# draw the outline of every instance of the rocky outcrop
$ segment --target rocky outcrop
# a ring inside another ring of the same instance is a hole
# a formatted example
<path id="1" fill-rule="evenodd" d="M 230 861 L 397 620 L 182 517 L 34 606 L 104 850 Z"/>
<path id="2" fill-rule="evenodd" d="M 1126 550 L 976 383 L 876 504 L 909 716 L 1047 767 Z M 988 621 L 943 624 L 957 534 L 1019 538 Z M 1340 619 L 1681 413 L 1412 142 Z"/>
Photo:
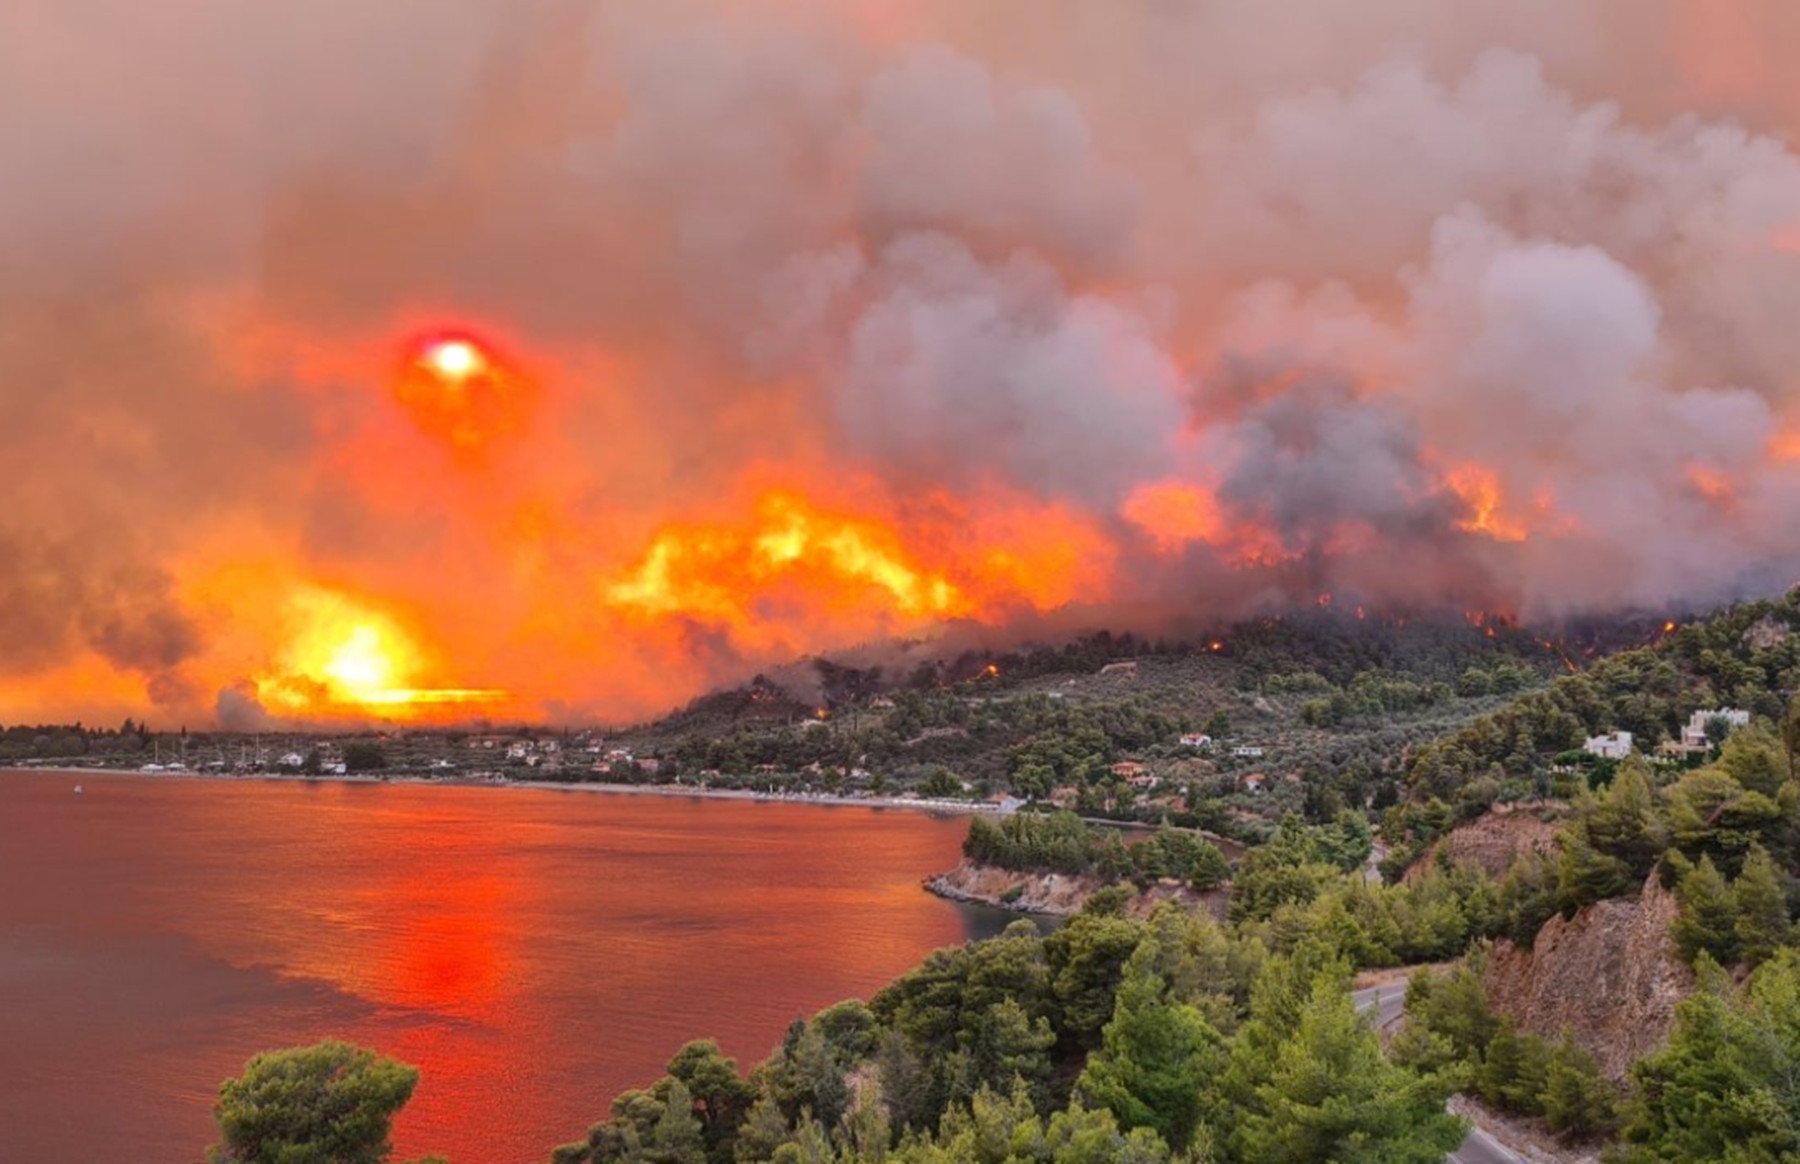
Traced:
<path id="1" fill-rule="evenodd" d="M 1605 901 L 1583 908 L 1571 920 L 1555 916 L 1540 930 L 1529 951 L 1501 941 L 1490 954 L 1485 981 L 1490 1004 L 1496 1012 L 1512 1017 L 1521 1028 L 1554 1040 L 1565 1028 L 1595 1056 L 1605 1076 L 1623 1081 L 1632 1063 L 1664 1043 L 1678 1003 L 1694 988 L 1692 972 L 1678 960 L 1668 928 L 1677 913 L 1677 901 L 1652 874 L 1639 898 Z"/>
<path id="2" fill-rule="evenodd" d="M 1458 827 L 1436 841 L 1408 871 L 1405 879 L 1412 880 L 1434 866 L 1441 852 L 1453 863 L 1478 866 L 1496 881 L 1504 876 L 1508 867 L 1517 856 L 1533 851 L 1547 852 L 1553 849 L 1560 825 L 1535 809 L 1495 810 L 1469 824 Z"/>
<path id="3" fill-rule="evenodd" d="M 1067 916 L 1079 911 L 1091 896 L 1111 883 L 1100 878 L 1086 875 L 1022 872 L 963 861 L 956 869 L 930 878 L 924 883 L 927 890 L 948 899 L 988 905 L 1019 912 L 1053 916 Z M 1226 898 L 1222 890 L 1200 895 L 1177 882 L 1161 882 L 1134 896 L 1126 911 L 1133 916 L 1146 916 L 1161 902 L 1175 900 L 1191 910 L 1205 909 L 1222 918 Z"/>

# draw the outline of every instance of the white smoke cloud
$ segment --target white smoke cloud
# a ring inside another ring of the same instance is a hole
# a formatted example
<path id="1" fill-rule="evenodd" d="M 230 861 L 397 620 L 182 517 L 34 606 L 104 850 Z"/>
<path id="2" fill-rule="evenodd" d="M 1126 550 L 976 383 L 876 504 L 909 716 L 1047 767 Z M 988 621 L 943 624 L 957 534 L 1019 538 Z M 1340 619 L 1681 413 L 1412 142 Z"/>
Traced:
<path id="1" fill-rule="evenodd" d="M 885 6 L 476 0 L 290 5 L 17 0 L 0 41 L 0 156 L 19 160 L 0 189 L 0 445 L 16 501 L 0 519 L 0 609 L 14 673 L 83 649 L 178 692 L 175 675 L 221 628 L 179 597 L 180 564 L 203 533 L 276 528 L 306 565 L 376 591 L 439 575 L 462 580 L 431 611 L 492 619 L 491 658 L 546 621 L 575 641 L 604 641 L 594 581 L 629 565 L 660 523 L 713 507 L 753 468 L 799 464 L 873 478 L 890 496 L 998 490 L 1071 507 L 1118 540 L 1120 581 L 1091 600 L 1255 602 L 1348 583 L 1397 600 L 1516 601 L 1529 613 L 1716 598 L 1788 581 L 1800 566 L 1800 464 L 1770 452 L 1800 421 L 1799 249 L 1800 102 L 1765 50 L 1800 27 L 1794 11 L 1675 1 L 1222 0 L 1204 5 L 1085 5 L 1052 22 L 1027 0 Z M 403 502 L 347 479 L 338 445 L 394 422 L 378 387 L 308 361 L 444 312 L 495 324 L 544 378 L 527 449 L 475 484 Z M 1227 519 L 1266 526 L 1298 565 L 1247 573 L 1210 548 L 1160 554 L 1123 516 L 1140 487 L 1174 480 L 1216 489 Z M 1479 537 L 1451 475 L 1475 464 L 1493 476 L 1501 516 L 1531 530 L 1519 543 Z M 696 623 L 696 683 L 748 664 L 726 630 Z M 283 338 L 282 357 L 262 360 L 244 318 Z M 519 527 L 552 531 L 521 549 Z"/>

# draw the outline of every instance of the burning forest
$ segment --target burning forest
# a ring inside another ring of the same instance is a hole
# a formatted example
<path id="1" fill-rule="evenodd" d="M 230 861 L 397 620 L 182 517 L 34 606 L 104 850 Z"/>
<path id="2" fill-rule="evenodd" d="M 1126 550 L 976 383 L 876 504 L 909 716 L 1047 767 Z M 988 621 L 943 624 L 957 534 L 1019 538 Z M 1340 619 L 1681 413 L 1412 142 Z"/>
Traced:
<path id="1" fill-rule="evenodd" d="M 1072 6 L 1052 20 L 1035 4 L 702 0 L 656 5 L 557 0 L 334 0 L 253 15 L 212 5 L 19 0 L 0 44 L 0 107 L 35 111 L 0 123 L 5 154 L 41 160 L 0 190 L 0 720 L 148 715 L 244 729 L 294 722 L 639 717 L 800 656 L 891 639 L 1005 645 L 1058 628 L 1176 632 L 1317 605 L 1373 619 L 1434 610 L 1505 628 L 1781 592 L 1800 571 L 1800 99 L 1776 47 L 1800 42 L 1800 10 L 1748 0 L 1252 2 Z"/>

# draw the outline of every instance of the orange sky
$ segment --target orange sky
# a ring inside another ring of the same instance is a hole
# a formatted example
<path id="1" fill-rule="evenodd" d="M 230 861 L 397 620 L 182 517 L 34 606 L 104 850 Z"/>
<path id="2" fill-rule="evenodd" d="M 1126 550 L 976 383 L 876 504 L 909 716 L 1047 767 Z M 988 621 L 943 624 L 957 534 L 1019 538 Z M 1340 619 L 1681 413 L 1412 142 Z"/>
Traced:
<path id="1" fill-rule="evenodd" d="M 160 724 L 632 718 L 806 654 L 906 638 L 1005 639 L 1033 627 L 1143 623 L 1176 629 L 1334 594 L 1359 605 L 1489 607 L 1542 616 L 1628 604 L 1701 603 L 1800 577 L 1800 240 L 1800 108 L 1776 48 L 1800 42 L 1800 15 L 1779 0 L 1528 3 L 1373 0 L 1355 13 L 1315 0 L 1092 7 L 1050 23 L 1030 4 L 700 0 L 656 6 L 563 0 L 337 0 L 256 15 L 189 0 L 158 6 L 25 0 L 0 48 L 0 106 L 43 113 L 0 122 L 0 151 L 28 160 L 0 202 L 0 722 L 146 716 Z"/>

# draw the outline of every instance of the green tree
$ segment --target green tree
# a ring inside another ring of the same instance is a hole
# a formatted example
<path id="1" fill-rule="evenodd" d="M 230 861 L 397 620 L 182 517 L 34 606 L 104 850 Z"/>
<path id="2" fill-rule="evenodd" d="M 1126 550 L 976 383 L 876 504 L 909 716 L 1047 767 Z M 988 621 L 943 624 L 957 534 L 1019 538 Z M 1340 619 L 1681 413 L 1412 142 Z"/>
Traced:
<path id="1" fill-rule="evenodd" d="M 1785 753 L 1789 780 L 1800 778 L 1800 694 L 1790 698 L 1781 721 L 1781 737 Z"/>
<path id="2" fill-rule="evenodd" d="M 1619 1158 L 1627 1164 L 1685 1164 L 1692 1161 L 1720 1161 L 1729 1164 L 1789 1164 L 1800 1157 L 1800 968 L 1792 951 L 1784 951 L 1756 971 L 1744 996 L 1733 995 L 1727 976 L 1707 957 L 1699 961 L 1700 988 L 1680 1005 L 1666 1048 L 1642 1059 L 1632 1070 L 1638 1098 L 1624 1133 L 1630 1146 Z"/>
<path id="3" fill-rule="evenodd" d="M 1482 1097 L 1498 1107 L 1528 1115 L 1541 1114 L 1541 1101 L 1545 1086 L 1548 1056 L 1541 1040 L 1527 1033 L 1520 1033 L 1510 1018 L 1502 1018 L 1476 1074 L 1476 1085 Z"/>
<path id="4" fill-rule="evenodd" d="M 348 744 L 344 749 L 344 763 L 347 771 L 354 772 L 381 770 L 388 766 L 386 755 L 379 745 L 367 743 Z"/>
<path id="5" fill-rule="evenodd" d="M 737 1131 L 756 1096 L 756 1090 L 738 1076 L 735 1061 L 724 1056 L 716 1043 L 709 1040 L 691 1042 L 683 1046 L 667 1066 L 668 1078 L 688 1090 L 692 1111 L 702 1126 L 709 1159 L 720 1162 L 730 1160 Z M 665 1103 L 673 1102 L 665 1096 Z"/>
<path id="6" fill-rule="evenodd" d="M 1543 1113 L 1550 1131 L 1580 1139 L 1585 1139 L 1608 1133 L 1613 1128 L 1615 1107 L 1612 1089 L 1601 1076 L 1595 1059 L 1566 1031 L 1551 1051 L 1546 1067 L 1542 1098 Z"/>
<path id="7" fill-rule="evenodd" d="M 1731 964 L 1737 960 L 1737 903 L 1732 891 L 1709 857 L 1703 856 L 1699 863 L 1683 872 L 1678 887 L 1679 911 L 1670 929 L 1680 956 L 1691 965 L 1703 951 L 1722 964 Z"/>
<path id="8" fill-rule="evenodd" d="M 314 1045 L 260 1054 L 249 1060 L 241 1076 L 223 1082 L 214 1112 L 221 1141 L 209 1151 L 210 1164 L 381 1164 L 391 1158 L 389 1138 L 392 1119 L 411 1097 L 420 1076 L 415 1068 L 346 1043 L 328 1040 Z"/>
<path id="9" fill-rule="evenodd" d="M 1089 1102 L 1109 1109 L 1123 1128 L 1150 1128 L 1178 1151 L 1191 1144 L 1204 1119 L 1208 1085 L 1226 1061 L 1224 1041 L 1195 1007 L 1168 999 L 1164 981 L 1151 970 L 1156 958 L 1155 942 L 1146 942 L 1133 954 L 1118 991 L 1112 1019 L 1104 1029 L 1101 1049 L 1091 1055 L 1077 1085 L 1079 1093 Z"/>
<path id="10" fill-rule="evenodd" d="M 1749 854 L 1733 888 L 1736 917 L 1734 930 L 1738 955 L 1752 966 L 1759 965 L 1788 943 L 1792 933 L 1787 904 L 1779 872 L 1767 851 L 1757 845 Z"/>
<path id="11" fill-rule="evenodd" d="M 1445 1091 L 1439 1083 L 1386 1060 L 1376 1033 L 1357 1015 L 1341 980 L 1330 974 L 1319 976 L 1291 1035 L 1280 1042 L 1249 1110 L 1240 1119 L 1236 1135 L 1237 1158 L 1245 1164 L 1437 1164 L 1464 1140 L 1468 1124 L 1444 1111 Z"/>

